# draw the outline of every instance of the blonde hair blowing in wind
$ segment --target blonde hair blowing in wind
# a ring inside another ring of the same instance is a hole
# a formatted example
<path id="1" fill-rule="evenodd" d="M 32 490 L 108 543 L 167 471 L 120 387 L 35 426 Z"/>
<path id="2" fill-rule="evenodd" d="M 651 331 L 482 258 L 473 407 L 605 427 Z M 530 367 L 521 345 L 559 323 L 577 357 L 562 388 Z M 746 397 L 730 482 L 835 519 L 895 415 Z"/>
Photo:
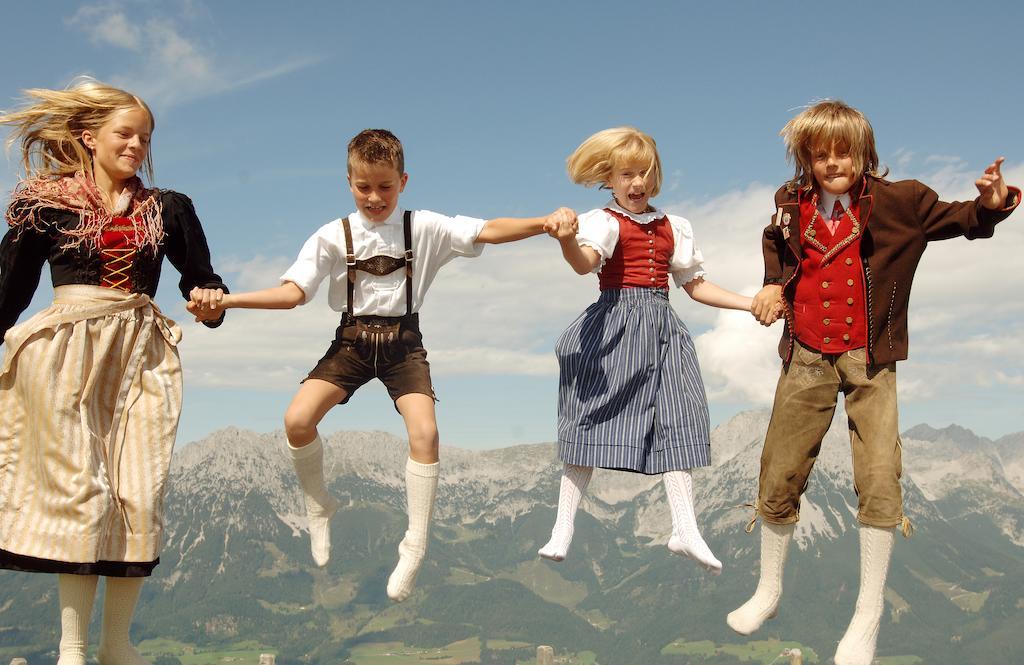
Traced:
<path id="1" fill-rule="evenodd" d="M 662 182 L 662 169 L 655 141 L 652 137 L 632 127 L 625 126 L 603 130 L 594 134 L 585 140 L 567 159 L 568 173 L 573 182 L 590 187 L 596 185 L 604 188 L 615 168 L 630 164 L 646 164 L 648 173 L 653 177 L 654 186 L 651 194 L 652 198 L 659 193 Z"/>
<path id="2" fill-rule="evenodd" d="M 66 176 L 81 171 L 93 178 L 92 155 L 81 140 L 82 131 L 89 130 L 95 133 L 116 113 L 123 110 L 142 108 L 150 118 L 151 131 L 156 125 L 151 109 L 143 100 L 130 93 L 88 77 L 79 77 L 66 90 L 38 89 L 24 89 L 26 103 L 21 109 L 0 113 L 0 123 L 13 126 L 7 142 L 8 151 L 16 144 L 20 144 L 22 162 L 26 177 L 41 176 Z M 148 151 L 142 167 L 145 175 L 152 182 L 153 173 L 151 157 Z"/>
<path id="3" fill-rule="evenodd" d="M 852 159 L 855 173 L 858 178 L 865 174 L 881 178 L 888 174 L 888 169 L 880 170 L 872 125 L 861 112 L 840 100 L 826 99 L 811 105 L 788 122 L 780 132 L 787 148 L 787 160 L 793 163 L 795 168 L 794 178 L 786 184 L 791 193 L 799 189 L 810 190 L 814 185 L 812 166 L 813 151 L 840 146 L 848 150 Z"/>

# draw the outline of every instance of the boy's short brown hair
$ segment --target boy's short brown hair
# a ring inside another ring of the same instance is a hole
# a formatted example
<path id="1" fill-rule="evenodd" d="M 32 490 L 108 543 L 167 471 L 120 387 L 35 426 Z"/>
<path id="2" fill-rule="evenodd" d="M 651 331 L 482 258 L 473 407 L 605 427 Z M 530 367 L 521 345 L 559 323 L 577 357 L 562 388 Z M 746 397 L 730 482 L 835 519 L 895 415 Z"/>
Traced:
<path id="1" fill-rule="evenodd" d="M 807 108 L 788 122 L 780 132 L 786 145 L 787 157 L 795 166 L 794 178 L 786 184 L 791 193 L 799 189 L 810 190 L 815 185 L 812 170 L 812 151 L 823 147 L 827 149 L 837 145 L 843 146 L 850 152 L 856 177 L 866 174 L 883 178 L 888 172 L 887 168 L 879 172 L 879 161 L 871 124 L 861 112 L 840 100 L 823 100 Z"/>
<path id="2" fill-rule="evenodd" d="M 355 136 L 348 145 L 347 169 L 351 172 L 352 164 L 356 161 L 366 164 L 386 163 L 394 167 L 400 174 L 404 174 L 404 154 L 401 142 L 393 133 L 385 129 L 365 129 Z"/>

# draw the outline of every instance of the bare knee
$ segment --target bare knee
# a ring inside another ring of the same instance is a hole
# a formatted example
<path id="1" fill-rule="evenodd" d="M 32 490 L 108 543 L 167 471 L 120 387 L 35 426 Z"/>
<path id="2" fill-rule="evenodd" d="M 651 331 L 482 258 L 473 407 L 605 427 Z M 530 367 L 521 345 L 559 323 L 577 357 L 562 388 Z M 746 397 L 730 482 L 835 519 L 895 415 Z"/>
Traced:
<path id="1" fill-rule="evenodd" d="M 287 439 L 292 446 L 301 447 L 311 442 L 317 435 L 317 421 L 308 410 L 293 404 L 287 410 L 284 417 L 284 426 Z"/>
<path id="2" fill-rule="evenodd" d="M 439 439 L 437 427 L 434 421 L 409 424 L 408 428 L 409 442 L 411 456 L 417 461 L 424 463 L 432 463 L 438 461 Z"/>

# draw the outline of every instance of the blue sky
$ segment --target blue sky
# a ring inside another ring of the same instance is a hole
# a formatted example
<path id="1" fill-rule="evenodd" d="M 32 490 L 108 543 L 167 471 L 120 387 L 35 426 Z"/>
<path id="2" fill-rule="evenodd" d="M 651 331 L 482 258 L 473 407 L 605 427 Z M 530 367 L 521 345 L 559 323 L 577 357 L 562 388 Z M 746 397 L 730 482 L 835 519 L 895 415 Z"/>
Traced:
<path id="1" fill-rule="evenodd" d="M 480 216 L 541 214 L 563 204 L 582 211 L 604 204 L 604 194 L 570 184 L 563 161 L 575 146 L 594 131 L 626 123 L 656 137 L 667 177 L 657 204 L 692 220 L 712 281 L 753 294 L 761 280 L 758 236 L 772 209 L 772 191 L 791 174 L 777 131 L 801 106 L 823 97 L 839 97 L 864 110 L 875 127 L 879 153 L 896 178 L 919 177 L 947 198 L 972 197 L 974 177 L 996 156 L 1005 155 L 1008 180 L 1024 183 L 1024 144 L 1018 127 L 1021 104 L 1019 27 L 1024 14 L 1019 3 L 995 1 L 981 11 L 965 3 L 826 3 L 382 2 L 265 3 L 127 0 L 103 3 L 17 3 L 6 7 L 4 39 L 0 41 L 0 107 L 11 108 L 25 87 L 61 87 L 82 73 L 130 88 L 150 101 L 158 118 L 153 147 L 157 185 L 190 194 L 203 220 L 218 268 L 235 290 L 274 285 L 307 236 L 322 224 L 353 209 L 344 181 L 345 144 L 363 127 L 390 127 L 404 142 L 410 180 L 401 202 L 408 207 Z M 563 263 L 553 240 L 538 238 L 486 250 L 480 259 L 453 262 L 442 271 L 423 308 L 423 328 L 435 374 L 442 442 L 463 447 L 488 447 L 554 439 L 557 375 L 552 349 L 556 336 L 596 295 L 596 278 L 579 278 Z M 988 242 L 951 241 L 929 249 L 919 271 L 911 307 L 911 359 L 899 366 L 902 425 L 959 423 L 989 437 L 1022 430 L 1024 303 L 1020 296 L 1024 232 L 1019 212 Z M 337 320 L 322 298 L 290 312 L 231 312 L 225 327 L 211 332 L 187 321 L 168 268 L 158 300 L 185 328 L 186 394 L 179 443 L 230 425 L 265 431 L 276 429 L 297 382 L 324 352 Z M 715 423 L 743 409 L 769 406 L 780 363 L 772 351 L 780 329 L 763 330 L 741 314 L 721 314 L 675 293 L 672 299 L 697 340 Z M 403 429 L 383 389 L 371 386 L 329 416 L 323 429 Z M 19 165 L 14 153 L 0 172 L 4 192 L 15 184 Z M 45 306 L 51 292 L 42 287 L 28 313 Z"/>

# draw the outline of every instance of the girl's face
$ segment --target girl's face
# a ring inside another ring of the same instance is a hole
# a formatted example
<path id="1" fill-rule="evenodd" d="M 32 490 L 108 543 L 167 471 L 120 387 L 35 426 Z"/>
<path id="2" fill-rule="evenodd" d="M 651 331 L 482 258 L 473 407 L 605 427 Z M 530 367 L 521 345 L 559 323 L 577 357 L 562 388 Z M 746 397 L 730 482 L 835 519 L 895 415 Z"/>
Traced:
<path id="1" fill-rule="evenodd" d="M 98 180 L 104 178 L 118 185 L 133 177 L 144 162 L 149 150 L 152 128 L 152 122 L 149 115 L 144 109 L 135 107 L 116 111 L 97 131 L 87 130 L 82 131 L 82 140 L 93 156 L 93 168 Z"/>
<path id="2" fill-rule="evenodd" d="M 635 214 L 640 214 L 647 211 L 649 200 L 655 184 L 649 163 L 637 163 L 617 164 L 605 185 L 613 191 L 614 198 L 619 205 L 626 210 Z"/>

